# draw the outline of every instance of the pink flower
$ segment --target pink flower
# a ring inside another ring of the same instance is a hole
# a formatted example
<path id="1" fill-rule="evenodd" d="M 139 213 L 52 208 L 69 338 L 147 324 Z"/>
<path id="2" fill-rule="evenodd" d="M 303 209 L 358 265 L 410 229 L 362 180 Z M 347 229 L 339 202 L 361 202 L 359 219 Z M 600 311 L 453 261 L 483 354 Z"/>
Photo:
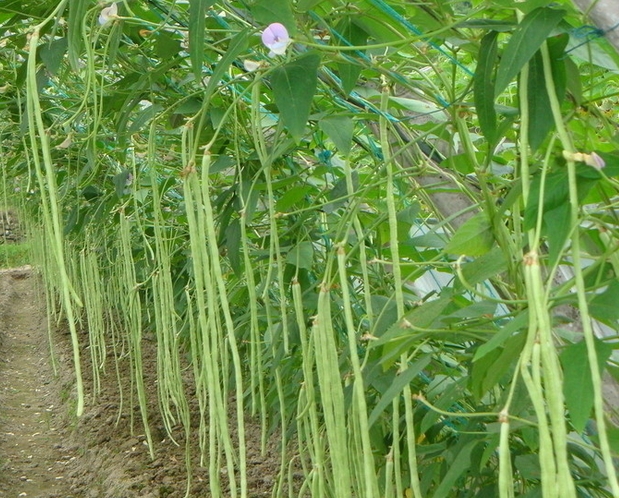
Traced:
<path id="1" fill-rule="evenodd" d="M 117 3 L 114 3 L 109 6 L 102 9 L 99 17 L 98 21 L 101 26 L 104 26 L 116 19 L 118 16 L 118 7 Z"/>
<path id="2" fill-rule="evenodd" d="M 286 27 L 280 23 L 271 23 L 262 33 L 262 42 L 270 51 L 268 56 L 273 57 L 276 55 L 281 55 L 285 54 L 287 48 L 291 41 Z"/>
<path id="3" fill-rule="evenodd" d="M 569 161 L 582 162 L 598 170 L 602 169 L 606 166 L 604 159 L 595 152 L 589 154 L 578 152 L 570 152 L 564 150 L 563 153 L 564 158 Z"/>
<path id="4" fill-rule="evenodd" d="M 246 71 L 251 72 L 255 71 L 261 67 L 261 62 L 248 59 L 245 59 L 243 63 Z"/>
<path id="5" fill-rule="evenodd" d="M 604 159 L 594 152 L 591 153 L 587 158 L 586 156 L 585 163 L 588 165 L 598 170 L 600 170 L 604 168 L 606 164 L 605 163 Z"/>

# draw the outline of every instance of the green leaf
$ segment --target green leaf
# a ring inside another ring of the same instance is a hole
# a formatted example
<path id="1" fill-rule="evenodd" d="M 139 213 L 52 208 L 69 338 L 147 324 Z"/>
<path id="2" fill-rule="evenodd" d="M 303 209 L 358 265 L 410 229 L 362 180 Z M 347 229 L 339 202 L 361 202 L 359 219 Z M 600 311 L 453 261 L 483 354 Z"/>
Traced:
<path id="1" fill-rule="evenodd" d="M 298 0 L 297 5 L 296 7 L 299 12 L 306 12 L 312 9 L 317 5 L 324 1 L 325 0 Z"/>
<path id="2" fill-rule="evenodd" d="M 158 57 L 162 59 L 167 59 L 172 58 L 177 56 L 181 50 L 181 41 L 175 38 L 166 31 L 162 31 L 157 34 L 155 44 L 155 52 Z"/>
<path id="3" fill-rule="evenodd" d="M 615 428 L 611 424 L 607 429 L 608 442 L 611 448 L 614 453 L 619 453 L 619 428 Z"/>
<path id="4" fill-rule="evenodd" d="M 39 51 L 40 57 L 46 68 L 52 75 L 56 74 L 62 62 L 68 46 L 68 42 L 67 38 L 60 38 L 52 41 L 52 42 L 42 45 Z"/>
<path id="5" fill-rule="evenodd" d="M 296 24 L 292 9 L 292 3 L 288 0 L 257 0 L 248 6 L 255 20 L 265 27 L 271 23 L 278 22 L 284 25 L 292 36 L 296 33 Z"/>
<path id="6" fill-rule="evenodd" d="M 492 351 L 501 346 L 516 333 L 525 328 L 528 324 L 528 311 L 525 310 L 519 314 L 506 325 L 490 339 L 478 348 L 473 358 L 473 362 L 478 361 Z"/>
<path id="7" fill-rule="evenodd" d="M 333 142 L 342 155 L 348 155 L 351 149 L 354 127 L 354 122 L 348 116 L 332 116 L 320 120 L 319 125 L 322 130 Z"/>
<path id="8" fill-rule="evenodd" d="M 547 91 L 541 52 L 539 51 L 529 60 L 529 66 L 527 86 L 528 105 L 530 117 L 528 138 L 530 147 L 535 151 L 542 144 L 549 131 L 554 127 L 554 120 Z M 565 48 L 570 38 L 566 35 L 548 39 L 548 46 L 555 93 L 560 103 L 564 99 L 566 88 L 566 70 L 563 56 Z"/>
<path id="9" fill-rule="evenodd" d="M 461 268 L 463 278 L 467 285 L 474 286 L 506 270 L 507 266 L 507 260 L 501 247 L 495 246 L 492 250 L 470 262 L 465 263 Z M 456 285 L 456 289 L 464 288 L 459 281 Z"/>
<path id="10" fill-rule="evenodd" d="M 562 352 L 560 358 L 564 373 L 563 382 L 565 400 L 572 424 L 577 432 L 582 433 L 591 413 L 593 405 L 593 387 L 585 340 L 565 348 Z M 613 346 L 595 338 L 595 348 L 597 355 L 599 370 L 601 374 L 613 350 Z"/>
<path id="11" fill-rule="evenodd" d="M 159 112 L 163 109 L 163 106 L 159 104 L 154 104 L 145 108 L 139 112 L 128 129 L 128 133 L 131 134 L 135 133 L 139 131 L 151 120 L 156 117 Z"/>
<path id="12" fill-rule="evenodd" d="M 411 111 L 421 115 L 432 114 L 437 121 L 447 121 L 447 116 L 442 112 L 442 108 L 432 103 L 418 99 L 392 96 L 389 99 L 390 103 L 395 104 L 394 108 L 399 108 Z"/>
<path id="13" fill-rule="evenodd" d="M 68 53 L 69 61 L 73 70 L 78 71 L 80 67 L 80 57 L 83 49 L 82 24 L 88 10 L 93 4 L 92 0 L 74 0 L 69 3 L 69 9 L 67 21 L 68 37 Z M 58 16 L 60 17 L 61 12 Z"/>
<path id="14" fill-rule="evenodd" d="M 238 58 L 239 54 L 246 50 L 247 44 L 248 30 L 244 29 L 239 32 L 230 42 L 228 49 L 215 68 L 209 80 L 203 96 L 204 101 L 208 101 L 213 93 L 220 85 L 220 81 L 227 72 L 230 65 Z"/>
<path id="15" fill-rule="evenodd" d="M 540 47 L 561 20 L 565 14 L 564 10 L 543 7 L 534 10 L 527 14 L 513 34 L 506 47 L 497 70 L 497 77 L 495 85 L 495 97 L 501 94 L 507 86 L 511 82 Z"/>
<path id="16" fill-rule="evenodd" d="M 524 479 L 535 480 L 540 480 L 541 474 L 539 456 L 534 454 L 523 454 L 519 455 L 516 455 L 514 462 L 515 467 Z"/>
<path id="17" fill-rule="evenodd" d="M 82 194 L 87 201 L 91 202 L 95 200 L 103 195 L 101 191 L 97 186 L 93 185 L 88 185 L 82 190 Z"/>
<path id="18" fill-rule="evenodd" d="M 500 381 L 509 370 L 515 362 L 523 348 L 526 341 L 526 334 L 521 331 L 515 335 L 509 337 L 502 349 L 493 349 L 491 353 L 485 355 L 473 363 L 471 371 L 471 379 L 472 391 L 474 395 L 479 400 Z"/>
<path id="19" fill-rule="evenodd" d="M 457 24 L 453 27 L 462 28 L 473 29 L 492 30 L 497 32 L 501 32 L 510 31 L 514 29 L 516 25 L 513 23 L 501 20 L 485 19 L 469 19 L 466 21 L 464 21 Z"/>
<path id="20" fill-rule="evenodd" d="M 548 236 L 549 256 L 549 263 L 552 267 L 562 254 L 571 231 L 570 205 L 567 202 L 554 209 L 548 211 L 544 213 L 543 221 L 544 225 L 544 233 Z"/>
<path id="21" fill-rule="evenodd" d="M 279 212 L 286 212 L 290 208 L 305 198 L 315 187 L 308 185 L 299 185 L 285 190 L 281 197 L 277 200 L 276 205 L 276 210 Z"/>
<path id="22" fill-rule="evenodd" d="M 288 252 L 286 259 L 286 263 L 290 264 L 299 268 L 311 270 L 312 268 L 314 251 L 313 244 L 309 240 L 298 244 Z"/>
<path id="23" fill-rule="evenodd" d="M 595 296 L 589 304 L 589 311 L 592 316 L 614 328 L 619 317 L 619 281 L 613 280 L 604 292 Z"/>
<path id="24" fill-rule="evenodd" d="M 571 58 L 566 58 L 564 59 L 566 70 L 566 83 L 567 89 L 574 100 L 575 106 L 580 106 L 583 101 L 583 91 L 580 70 Z"/>
<path id="25" fill-rule="evenodd" d="M 215 2 L 215 0 L 189 0 L 189 21 L 188 28 L 189 32 L 188 36 L 190 60 L 193 69 L 194 75 L 197 80 L 201 80 L 202 76 L 202 66 L 204 55 L 204 39 L 206 12 Z"/>
<path id="26" fill-rule="evenodd" d="M 209 174 L 213 174 L 221 172 L 227 169 L 231 168 L 237 164 L 236 158 L 226 155 L 220 155 L 213 161 L 209 168 Z"/>
<path id="27" fill-rule="evenodd" d="M 342 83 L 342 89 L 347 96 L 354 88 L 362 70 L 362 66 L 360 64 L 350 63 L 338 63 L 338 71 L 340 79 Z"/>
<path id="28" fill-rule="evenodd" d="M 444 317 L 445 321 L 450 318 L 467 318 L 465 319 L 478 318 L 484 316 L 494 316 L 497 306 L 497 302 L 486 300 L 482 300 L 478 301 L 475 301 L 471 304 L 462 308 L 460 308 Z"/>
<path id="29" fill-rule="evenodd" d="M 373 335 L 379 337 L 383 335 L 385 331 L 395 323 L 397 319 L 397 306 L 393 298 L 381 295 L 371 295 L 371 303 L 374 322 L 370 332 Z"/>
<path id="30" fill-rule="evenodd" d="M 563 167 L 554 171 L 546 176 L 544 184 L 543 203 L 543 214 L 547 213 L 568 203 L 569 190 L 569 186 L 567 169 Z M 524 226 L 526 230 L 534 228 L 537 222 L 538 211 L 539 209 L 540 191 L 542 184 L 542 175 L 538 174 L 533 177 L 530 188 L 529 201 L 525 209 Z M 578 198 L 579 204 L 581 204 L 592 188 L 601 178 L 600 173 L 593 168 L 585 165 L 577 168 Z"/>
<path id="31" fill-rule="evenodd" d="M 464 472 L 470 470 L 470 458 L 473 448 L 478 444 L 479 440 L 474 440 L 467 442 L 453 459 L 441 483 L 432 494 L 433 498 L 447 498 L 448 496 L 452 496 L 456 482 Z"/>
<path id="32" fill-rule="evenodd" d="M 391 403 L 393 399 L 401 393 L 405 386 L 409 384 L 413 379 L 419 375 L 424 368 L 430 363 L 432 356 L 430 355 L 426 355 L 418 359 L 403 372 L 397 375 L 389 388 L 381 397 L 380 399 L 373 409 L 369 417 L 368 422 L 370 428 L 378 419 L 378 418 Z"/>
<path id="33" fill-rule="evenodd" d="M 339 35 L 334 39 L 334 43 L 338 44 L 354 46 L 363 46 L 367 44 L 368 35 L 367 31 L 358 24 L 353 16 L 347 16 L 340 21 L 335 28 L 335 32 Z M 343 92 L 347 95 L 353 90 L 355 86 L 363 67 L 363 64 L 354 62 L 358 59 L 359 52 L 346 52 L 344 55 L 349 62 L 338 63 L 338 71 L 342 85 Z M 366 53 L 363 49 L 362 53 Z"/>
<path id="34" fill-rule="evenodd" d="M 404 315 L 404 317 L 391 327 L 387 331 L 379 340 L 370 343 L 370 347 L 376 347 L 398 339 L 416 334 L 415 330 L 406 324 L 413 324 L 417 327 L 424 328 L 429 328 L 436 319 L 444 314 L 445 310 L 452 302 L 451 295 L 446 295 L 436 299 L 428 301 L 417 307 Z"/>
<path id="35" fill-rule="evenodd" d="M 406 245 L 416 248 L 434 248 L 441 249 L 445 247 L 446 243 L 445 237 L 441 234 L 433 233 L 431 232 L 426 234 L 414 237 L 413 237 L 407 241 Z"/>
<path id="36" fill-rule="evenodd" d="M 178 107 L 174 109 L 174 113 L 184 115 L 189 114 L 193 114 L 197 112 L 201 109 L 202 105 L 202 101 L 194 97 L 189 97 L 181 103 Z"/>
<path id="37" fill-rule="evenodd" d="M 479 53 L 477 66 L 474 77 L 474 101 L 477 112 L 481 130 L 490 146 L 495 143 L 497 130 L 496 115 L 496 111 L 494 105 L 494 68 L 497 58 L 497 31 L 491 31 L 482 39 Z"/>
<path id="38" fill-rule="evenodd" d="M 309 53 L 273 70 L 271 78 L 272 87 L 276 104 L 282 119 L 294 139 L 298 142 L 303 135 L 317 85 L 317 73 L 321 58 L 318 53 Z"/>
<path id="39" fill-rule="evenodd" d="M 452 171 L 460 173 L 464 176 L 475 172 L 476 164 L 472 157 L 476 157 L 480 164 L 487 158 L 487 152 L 481 151 L 473 155 L 465 152 L 458 154 L 451 155 L 444 160 L 443 165 L 449 167 Z"/>
<path id="40" fill-rule="evenodd" d="M 115 191 L 118 198 L 122 198 L 123 196 L 127 194 L 127 188 L 129 180 L 131 177 L 131 172 L 129 169 L 125 169 L 120 173 L 113 177 L 113 182 L 115 186 Z"/>
<path id="41" fill-rule="evenodd" d="M 528 140 L 532 150 L 537 150 L 542 143 L 547 134 L 554 125 L 554 120 L 547 91 L 542 56 L 541 52 L 537 51 L 529 62 L 527 86 L 527 101 L 529 116 L 529 123 Z"/>
<path id="42" fill-rule="evenodd" d="M 349 191 L 346 178 L 342 178 L 338 180 L 327 194 L 327 198 L 330 202 L 324 205 L 325 212 L 330 213 L 346 204 L 353 195 L 357 192 L 359 185 L 359 175 L 357 171 L 353 171 L 351 176 L 352 182 L 352 191 Z"/>
<path id="43" fill-rule="evenodd" d="M 490 251 L 494 243 L 494 237 L 492 232 L 491 225 L 485 213 L 481 212 L 468 220 L 461 226 L 448 243 L 444 250 L 448 253 L 461 255 L 462 254 L 473 257 L 482 255 Z"/>
<path id="44" fill-rule="evenodd" d="M 234 272 L 237 276 L 240 276 L 242 271 L 241 245 L 241 238 L 242 234 L 240 222 L 238 218 L 236 218 L 228 225 L 225 231 L 227 254 L 231 266 Z"/>

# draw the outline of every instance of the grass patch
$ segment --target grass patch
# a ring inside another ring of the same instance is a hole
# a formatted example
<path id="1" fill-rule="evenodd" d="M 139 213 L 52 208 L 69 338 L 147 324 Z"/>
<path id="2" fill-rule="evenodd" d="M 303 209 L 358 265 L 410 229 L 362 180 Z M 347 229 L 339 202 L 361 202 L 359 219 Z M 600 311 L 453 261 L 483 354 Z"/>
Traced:
<path id="1" fill-rule="evenodd" d="M 0 268 L 10 268 L 22 266 L 31 263 L 31 248 L 30 243 L 26 242 L 22 243 L 18 243 L 0 244 Z"/>

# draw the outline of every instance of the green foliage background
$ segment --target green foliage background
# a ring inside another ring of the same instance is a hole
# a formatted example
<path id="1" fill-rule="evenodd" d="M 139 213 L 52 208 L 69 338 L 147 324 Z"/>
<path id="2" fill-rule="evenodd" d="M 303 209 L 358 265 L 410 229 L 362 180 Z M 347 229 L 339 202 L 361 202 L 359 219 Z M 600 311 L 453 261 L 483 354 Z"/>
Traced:
<path id="1" fill-rule="evenodd" d="M 261 420 L 265 438 L 273 430 L 283 435 L 281 467 L 273 496 L 619 496 L 614 460 L 618 451 L 615 406 L 603 404 L 602 374 L 616 375 L 615 336 L 619 314 L 617 193 L 619 161 L 614 113 L 619 57 L 568 2 L 533 1 L 405 2 L 375 0 L 135 1 L 118 2 L 118 16 L 102 26 L 98 19 L 104 6 L 88 0 L 46 1 L 11 0 L 1 5 L 0 100 L 4 196 L 27 217 L 54 316 L 67 318 L 75 346 L 77 415 L 87 408 L 81 377 L 80 341 L 88 340 L 94 368 L 93 400 L 102 382 L 115 382 L 105 366 L 118 361 L 130 364 L 145 433 L 152 449 L 143 379 L 142 342 L 147 335 L 157 341 L 159 407 L 171 436 L 179 425 L 197 445 L 210 472 L 211 496 L 247 496 L 244 413 Z M 269 58 L 258 34 L 271 22 L 283 22 L 294 39 L 285 56 Z M 192 426 L 186 379 L 190 376 L 199 406 L 199 427 Z M 302 468 L 303 483 L 288 481 L 292 464 Z M 235 426 L 240 440 L 233 445 L 230 427 Z M 247 71 L 247 60 L 259 63 L 257 71 Z"/>

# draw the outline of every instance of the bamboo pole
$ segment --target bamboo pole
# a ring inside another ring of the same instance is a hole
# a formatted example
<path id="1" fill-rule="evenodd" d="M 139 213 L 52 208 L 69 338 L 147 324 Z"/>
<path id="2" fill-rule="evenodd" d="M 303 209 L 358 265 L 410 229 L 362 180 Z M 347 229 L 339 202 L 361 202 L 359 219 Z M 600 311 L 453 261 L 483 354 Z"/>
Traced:
<path id="1" fill-rule="evenodd" d="M 605 37 L 613 46 L 618 53 L 619 51 L 619 3 L 615 0 L 572 0 L 576 7 L 586 14 L 597 27 L 605 33 Z"/>

